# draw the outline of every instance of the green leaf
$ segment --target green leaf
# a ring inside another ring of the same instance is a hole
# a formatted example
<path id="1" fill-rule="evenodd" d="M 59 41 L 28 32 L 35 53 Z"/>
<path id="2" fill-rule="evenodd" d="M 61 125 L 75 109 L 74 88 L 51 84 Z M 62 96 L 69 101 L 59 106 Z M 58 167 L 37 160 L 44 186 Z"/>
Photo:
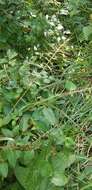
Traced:
<path id="1" fill-rule="evenodd" d="M 50 132 L 50 136 L 52 141 L 53 142 L 57 145 L 63 145 L 64 143 L 65 137 L 61 128 L 55 128 L 57 129 L 53 129 L 51 133 Z"/>
<path id="2" fill-rule="evenodd" d="M 13 133 L 12 130 L 11 130 L 7 128 L 2 128 L 1 130 L 3 135 L 7 137 L 11 137 L 12 138 L 13 137 Z"/>
<path id="3" fill-rule="evenodd" d="M 64 153 L 57 153 L 56 156 L 55 155 L 52 159 L 52 165 L 54 172 L 58 173 L 57 172 L 65 171 L 66 168 L 68 168 L 75 162 L 76 158 L 74 154 Z"/>
<path id="4" fill-rule="evenodd" d="M 1 117 L 0 120 L 0 127 L 2 127 L 8 124 L 9 124 L 9 123 L 12 119 L 12 115 L 10 114 L 8 115 L 2 119 Z"/>
<path id="5" fill-rule="evenodd" d="M 68 181 L 68 178 L 63 174 L 57 174 L 52 178 L 51 182 L 56 186 L 60 186 L 61 187 L 66 185 Z"/>
<path id="6" fill-rule="evenodd" d="M 72 81 L 66 81 L 65 86 L 66 90 L 73 91 L 71 90 L 76 90 L 77 87 L 76 86 Z"/>
<path id="7" fill-rule="evenodd" d="M 21 128 L 23 132 L 27 130 L 29 126 L 29 123 L 28 122 L 30 118 L 30 115 L 28 114 L 24 114 L 21 119 L 20 124 L 20 128 Z"/>
<path id="8" fill-rule="evenodd" d="M 49 179 L 52 175 L 52 168 L 49 162 L 47 162 L 49 161 L 42 158 L 44 157 L 38 155 L 37 157 L 36 154 L 34 159 L 30 161 L 30 164 L 26 167 L 16 166 L 15 170 L 15 174 L 17 179 L 21 185 L 26 189 L 24 190 L 33 190 L 35 189 L 40 190 L 44 185 L 44 190 L 46 189 L 46 185 Z"/>
<path id="9" fill-rule="evenodd" d="M 33 190 L 33 181 L 32 183 L 33 178 L 32 177 L 33 173 L 33 169 L 32 168 L 31 169 L 29 165 L 29 168 L 21 167 L 22 166 L 17 166 L 15 170 L 15 174 L 17 179 L 22 186 L 23 188 L 24 186 L 25 190 Z M 34 175 L 34 181 L 35 179 L 36 175 L 35 177 Z M 34 173 L 35 175 L 35 172 Z"/>
<path id="10" fill-rule="evenodd" d="M 8 161 L 10 167 L 14 168 L 16 165 L 17 160 L 20 156 L 20 151 L 16 150 L 13 150 L 6 147 L 6 148 L 3 149 L 2 154 L 3 158 Z"/>
<path id="11" fill-rule="evenodd" d="M 24 151 L 23 153 L 22 160 L 23 164 L 28 165 L 34 157 L 35 155 L 34 154 L 34 150 L 30 150 L 32 151 Z"/>
<path id="12" fill-rule="evenodd" d="M 39 172 L 41 176 L 42 177 L 46 177 L 44 178 L 49 177 L 52 175 L 52 169 L 50 163 L 49 164 L 48 160 L 44 160 L 40 158 L 38 161 L 38 164 L 37 164 L 39 167 L 40 172 Z"/>
<path id="13" fill-rule="evenodd" d="M 8 164 L 5 162 L 1 163 L 0 164 L 0 175 L 5 178 L 7 177 L 8 173 Z"/>
<path id="14" fill-rule="evenodd" d="M 85 40 L 88 40 L 90 36 L 92 33 L 92 26 L 91 25 L 87 25 L 89 26 L 86 26 L 83 28 L 83 32 Z"/>
<path id="15" fill-rule="evenodd" d="M 8 161 L 10 166 L 14 168 L 16 164 L 17 159 L 15 150 L 8 149 L 4 152 L 6 152 L 6 157 Z"/>
<path id="16" fill-rule="evenodd" d="M 57 122 L 57 120 L 53 110 L 52 109 L 48 107 L 47 109 L 46 106 L 43 110 L 43 114 L 45 118 L 50 125 L 55 125 Z"/>

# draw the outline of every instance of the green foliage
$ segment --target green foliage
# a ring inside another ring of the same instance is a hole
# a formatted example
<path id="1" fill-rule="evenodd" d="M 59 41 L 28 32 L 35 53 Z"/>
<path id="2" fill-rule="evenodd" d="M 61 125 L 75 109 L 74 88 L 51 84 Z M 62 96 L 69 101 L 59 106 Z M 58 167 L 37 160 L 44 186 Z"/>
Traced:
<path id="1" fill-rule="evenodd" d="M 83 190 L 88 190 L 92 188 L 92 172 L 91 163 L 92 157 L 91 153 L 92 145 L 92 139 L 91 135 L 92 129 L 92 86 L 91 88 L 92 79 L 92 4 L 91 0 L 66 0 L 62 1 L 46 0 L 20 0 L 0 0 L 0 189 L 11 190 L 67 190 L 65 189 L 74 190 L 78 189 Z"/>
<path id="2" fill-rule="evenodd" d="M 8 173 L 8 164 L 4 162 L 0 164 L 0 176 L 4 177 L 3 178 L 7 177 Z"/>
<path id="3" fill-rule="evenodd" d="M 86 41 L 87 39 L 87 42 L 92 34 L 92 26 L 90 25 L 87 26 L 86 25 L 83 29 L 84 37 Z"/>
<path id="4" fill-rule="evenodd" d="M 72 91 L 70 90 L 75 90 L 76 89 L 76 85 L 72 82 L 70 81 L 66 81 L 65 87 L 66 89 Z"/>

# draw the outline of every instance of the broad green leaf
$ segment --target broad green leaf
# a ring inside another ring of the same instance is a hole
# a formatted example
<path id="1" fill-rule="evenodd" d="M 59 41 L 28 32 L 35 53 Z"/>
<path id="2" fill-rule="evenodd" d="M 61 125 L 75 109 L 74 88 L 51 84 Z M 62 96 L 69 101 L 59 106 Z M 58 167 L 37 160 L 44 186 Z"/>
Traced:
<path id="1" fill-rule="evenodd" d="M 8 124 L 9 124 L 9 123 L 12 119 L 12 115 L 10 114 L 5 117 L 3 118 L 0 118 L 0 127 L 2 127 Z"/>
<path id="2" fill-rule="evenodd" d="M 71 90 L 76 90 L 77 87 L 76 86 L 72 81 L 66 81 L 65 86 L 66 90 L 73 91 Z"/>
<path id="3" fill-rule="evenodd" d="M 14 168 L 16 164 L 17 159 L 16 155 L 16 151 L 11 149 L 6 149 L 5 151 L 6 157 L 8 161 L 10 166 Z"/>
<path id="4" fill-rule="evenodd" d="M 44 160 L 40 158 L 39 162 L 38 163 L 39 168 L 40 172 L 39 172 L 41 176 L 42 177 L 46 177 L 44 178 L 49 177 L 52 175 L 52 169 L 50 163 L 49 164 L 48 160 Z"/>
<path id="5" fill-rule="evenodd" d="M 13 137 L 13 133 L 12 130 L 11 130 L 7 128 L 2 128 L 1 130 L 3 135 L 7 137 L 11 137 L 12 138 Z"/>
<path id="6" fill-rule="evenodd" d="M 50 134 L 51 139 L 56 145 L 60 145 L 64 144 L 65 138 L 65 137 L 61 128 L 55 128 L 55 130 L 54 128 Z"/>
<path id="7" fill-rule="evenodd" d="M 22 131 L 26 131 L 28 129 L 29 125 L 29 122 L 28 124 L 30 117 L 30 115 L 28 114 L 24 114 L 21 119 L 20 123 L 20 127 Z"/>
<path id="8" fill-rule="evenodd" d="M 68 181 L 68 178 L 63 174 L 57 174 L 54 176 L 53 177 L 51 181 L 55 186 L 60 186 L 61 187 L 66 185 Z"/>
<path id="9" fill-rule="evenodd" d="M 8 164 L 6 162 L 2 162 L 1 164 L 0 162 L 0 175 L 5 178 L 7 177 L 8 173 Z"/>
<path id="10" fill-rule="evenodd" d="M 16 177 L 19 182 L 25 189 L 26 190 L 33 190 L 35 189 L 40 190 L 42 186 L 43 187 L 45 188 L 42 190 L 45 190 L 46 189 L 47 181 L 51 177 L 52 173 L 52 169 L 50 163 L 46 160 L 45 160 L 42 158 L 38 156 L 37 155 L 36 159 L 34 158 L 27 167 L 16 166 L 15 173 Z"/>
<path id="11" fill-rule="evenodd" d="M 92 33 L 92 26 L 91 25 L 87 25 L 89 26 L 86 26 L 83 28 L 83 32 L 85 40 L 88 40 L 90 36 Z"/>
<path id="12" fill-rule="evenodd" d="M 25 190 L 33 190 L 35 188 L 34 184 L 35 182 L 35 186 L 36 184 L 35 178 L 39 177 L 35 175 L 37 175 L 34 170 L 34 174 L 33 171 L 33 166 L 31 169 L 30 166 L 27 168 L 19 166 L 17 166 L 15 170 L 15 174 L 17 179 L 22 186 Z M 33 180 L 34 177 L 34 181 Z"/>
<path id="13" fill-rule="evenodd" d="M 76 159 L 75 155 L 67 153 L 57 153 L 56 156 L 55 155 L 52 159 L 52 165 L 54 172 L 57 172 L 55 173 L 65 171 L 65 169 L 70 167 L 75 161 Z"/>
<path id="14" fill-rule="evenodd" d="M 30 150 L 32 151 L 24 151 L 22 155 L 22 161 L 24 165 L 26 165 L 30 164 L 31 160 L 34 158 L 35 154 L 34 155 L 34 150 Z"/>
<path id="15" fill-rule="evenodd" d="M 46 109 L 46 106 L 43 110 L 43 115 L 49 124 L 54 125 L 57 123 L 57 120 L 54 112 L 51 108 L 47 107 Z"/>

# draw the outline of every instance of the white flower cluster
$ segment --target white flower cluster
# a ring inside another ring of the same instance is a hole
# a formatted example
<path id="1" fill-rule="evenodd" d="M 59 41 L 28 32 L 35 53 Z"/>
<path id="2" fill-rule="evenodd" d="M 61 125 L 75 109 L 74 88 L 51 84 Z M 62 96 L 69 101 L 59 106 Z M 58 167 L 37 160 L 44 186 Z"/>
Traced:
<path id="1" fill-rule="evenodd" d="M 60 20 L 59 21 L 58 15 L 61 16 L 59 15 L 64 15 L 64 16 L 68 15 L 68 10 L 64 9 L 62 9 L 58 12 L 59 13 L 55 15 L 54 13 L 51 17 L 48 15 L 46 15 L 46 19 L 49 25 L 51 26 L 49 30 L 44 32 L 44 35 L 45 37 L 50 36 L 50 37 L 56 39 L 54 40 L 58 42 L 58 43 L 63 40 L 63 41 L 66 40 L 66 36 L 69 35 L 70 35 L 70 30 L 65 30 L 63 25 Z"/>

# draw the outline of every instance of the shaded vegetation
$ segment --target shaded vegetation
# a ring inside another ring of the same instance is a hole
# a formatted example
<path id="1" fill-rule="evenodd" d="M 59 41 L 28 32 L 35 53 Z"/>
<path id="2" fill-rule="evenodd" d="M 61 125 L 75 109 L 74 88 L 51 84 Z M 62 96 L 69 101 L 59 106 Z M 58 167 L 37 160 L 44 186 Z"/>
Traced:
<path id="1" fill-rule="evenodd" d="M 0 189 L 11 190 L 92 190 L 92 103 L 92 4 L 91 0 L 67 0 L 63 1 L 49 0 L 32 0 L 34 1 L 28 0 L 0 0 Z"/>

